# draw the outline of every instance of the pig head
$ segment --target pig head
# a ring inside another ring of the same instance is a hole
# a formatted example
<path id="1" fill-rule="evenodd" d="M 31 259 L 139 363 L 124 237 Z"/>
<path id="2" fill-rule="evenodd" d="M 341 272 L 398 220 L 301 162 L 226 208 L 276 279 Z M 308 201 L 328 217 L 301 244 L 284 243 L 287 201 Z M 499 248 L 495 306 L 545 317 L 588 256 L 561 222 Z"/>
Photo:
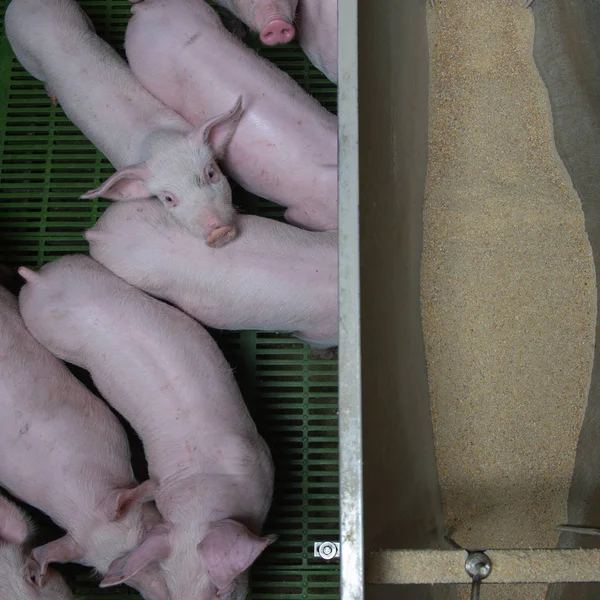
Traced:
<path id="1" fill-rule="evenodd" d="M 293 23 L 295 16 L 298 0 L 216 0 L 218 4 L 229 10 L 239 19 L 254 31 L 258 32 L 262 43 L 269 46 L 288 43 L 294 39 L 296 33 Z"/>
<path id="2" fill-rule="evenodd" d="M 229 111 L 215 117 L 195 128 L 185 136 L 160 132 L 154 135 L 150 149 L 151 157 L 144 162 L 119 169 L 97 188 L 82 195 L 82 199 L 101 197 L 113 200 L 126 200 L 155 197 L 159 199 L 170 214 L 193 234 L 204 238 L 208 246 L 220 247 L 235 237 L 234 216 L 231 189 L 228 181 L 219 168 L 217 160 L 223 157 L 227 147 L 232 138 L 242 113 L 242 101 L 241 96 Z"/>
<path id="3" fill-rule="evenodd" d="M 275 534 L 261 537 L 254 534 L 241 523 L 233 519 L 224 519 L 208 525 L 204 531 L 194 528 L 199 518 L 190 511 L 187 522 L 164 524 L 131 553 L 113 562 L 100 586 L 108 587 L 128 581 L 147 566 L 160 561 L 172 597 L 184 600 L 211 600 L 218 597 L 242 600 L 246 597 L 248 584 L 247 571 L 264 549 L 276 539 Z"/>
<path id="4" fill-rule="evenodd" d="M 82 198 L 104 197 L 115 200 L 158 197 L 168 211 L 194 234 L 214 247 L 223 245 L 235 236 L 230 186 L 217 165 L 236 129 L 242 110 L 241 96 L 231 108 L 224 103 L 194 128 L 180 115 L 163 104 L 143 87 L 117 52 L 96 34 L 90 20 L 75 0 L 11 0 L 5 14 L 6 35 L 19 61 L 29 73 L 44 83 L 49 96 L 59 103 L 70 120 L 105 154 L 117 171 L 99 187 L 84 194 Z"/>

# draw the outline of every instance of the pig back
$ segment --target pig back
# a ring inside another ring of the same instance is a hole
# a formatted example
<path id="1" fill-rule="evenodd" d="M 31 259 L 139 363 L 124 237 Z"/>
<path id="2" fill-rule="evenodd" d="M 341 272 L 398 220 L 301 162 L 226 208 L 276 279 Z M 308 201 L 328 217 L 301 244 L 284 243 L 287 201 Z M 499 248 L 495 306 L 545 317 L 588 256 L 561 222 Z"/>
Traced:
<path id="1" fill-rule="evenodd" d="M 140 85 L 123 59 L 102 39 L 96 34 L 90 20 L 75 0 L 12 0 L 6 15 L 6 35 L 18 59 L 29 73 L 46 84 L 46 91 L 54 96 L 71 121 L 99 148 L 117 169 L 147 159 L 146 142 L 155 130 L 172 127 L 178 131 L 189 131 L 190 127 L 181 117 L 166 107 Z"/>
<path id="2" fill-rule="evenodd" d="M 128 443 L 123 430 L 115 417 L 106 406 L 70 374 L 66 367 L 37 342 L 27 331 L 18 311 L 17 300 L 5 289 L 0 289 L 0 483 L 16 496 L 50 515 L 61 527 L 69 528 L 73 514 L 89 508 L 94 509 L 107 492 L 109 485 L 129 486 L 131 481 Z"/>
<path id="3" fill-rule="evenodd" d="M 103 395 L 133 426 L 144 442 L 149 461 L 154 450 L 145 442 L 165 437 L 180 438 L 186 432 L 196 433 L 208 428 L 212 437 L 235 430 L 236 435 L 252 437 L 257 435 L 230 368 L 215 342 L 201 325 L 177 309 L 151 297 L 117 277 L 94 260 L 82 255 L 64 257 L 43 267 L 34 280 L 25 286 L 21 295 L 21 309 L 27 325 L 35 337 L 54 352 L 90 371 L 95 384 Z"/>
<path id="4" fill-rule="evenodd" d="M 220 23 L 215 15 L 216 24 L 208 21 L 203 15 L 214 10 L 204 3 L 179 0 L 166 3 L 147 0 L 134 8 L 135 16 L 131 19 L 126 32 L 126 52 L 132 70 L 144 87 L 194 125 L 214 116 L 241 94 L 243 98 L 244 113 L 223 159 L 224 170 L 247 190 L 259 196 L 297 210 L 285 218 L 316 230 L 336 229 L 337 220 L 337 119 L 285 73 L 234 38 Z"/>
<path id="5" fill-rule="evenodd" d="M 138 201 L 112 204 L 104 213 L 92 230 L 86 233 L 92 256 L 120 277 L 155 296 L 168 300 L 207 326 L 225 329 L 297 331 L 327 339 L 337 334 L 337 232 L 308 232 L 274 220 L 250 215 L 240 215 L 237 220 L 239 232 L 237 239 L 215 252 L 164 215 L 159 203 L 149 200 Z"/>

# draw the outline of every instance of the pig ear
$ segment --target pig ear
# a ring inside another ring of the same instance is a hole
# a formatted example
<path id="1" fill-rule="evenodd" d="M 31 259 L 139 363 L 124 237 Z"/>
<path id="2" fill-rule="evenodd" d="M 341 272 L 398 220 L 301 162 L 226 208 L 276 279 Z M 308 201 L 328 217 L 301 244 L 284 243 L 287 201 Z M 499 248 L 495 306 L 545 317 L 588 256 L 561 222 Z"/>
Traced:
<path id="1" fill-rule="evenodd" d="M 20 510 L 12 503 L 0 496 L 0 541 L 17 544 L 22 544 L 26 539 L 29 533 L 27 521 Z"/>
<path id="2" fill-rule="evenodd" d="M 235 104 L 231 110 L 210 120 L 195 128 L 190 134 L 197 140 L 210 147 L 217 159 L 222 158 L 224 155 L 228 145 L 232 138 L 239 123 L 242 113 L 242 96 L 239 96 Z"/>
<path id="3" fill-rule="evenodd" d="M 129 200 L 141 198 L 148 198 L 152 196 L 147 187 L 146 183 L 149 177 L 149 171 L 145 163 L 139 163 L 119 170 L 106 180 L 101 186 L 82 195 L 79 199 L 89 199 L 99 197 L 115 200 Z"/>
<path id="4" fill-rule="evenodd" d="M 84 550 L 68 534 L 43 546 L 38 547 L 33 550 L 27 564 L 28 568 L 32 574 L 36 575 L 36 580 L 40 582 L 46 571 L 48 564 L 55 562 L 64 563 L 80 560 L 84 555 Z"/>
<path id="5" fill-rule="evenodd" d="M 106 497 L 102 504 L 102 508 L 109 521 L 114 521 L 122 518 L 135 506 L 139 504 L 151 501 L 157 486 L 152 480 L 147 481 L 132 489 L 119 489 L 112 492 Z"/>
<path id="6" fill-rule="evenodd" d="M 164 576 L 158 564 L 154 564 L 146 567 L 138 571 L 136 575 L 128 580 L 127 584 L 137 590 L 143 598 L 154 600 L 171 600 L 170 596 Z"/>
<path id="7" fill-rule="evenodd" d="M 152 528 L 134 550 L 112 562 L 105 577 L 100 583 L 101 588 L 118 585 L 130 579 L 154 562 L 167 558 L 171 551 L 169 540 L 170 527 L 167 524 L 163 523 Z"/>
<path id="8" fill-rule="evenodd" d="M 235 578 L 249 568 L 267 546 L 276 540 L 277 536 L 271 535 L 263 537 L 256 536 L 240 523 L 234 520 L 226 519 L 214 524 L 197 548 L 201 564 L 208 572 L 210 578 L 219 590 L 224 590 L 232 583 Z"/>

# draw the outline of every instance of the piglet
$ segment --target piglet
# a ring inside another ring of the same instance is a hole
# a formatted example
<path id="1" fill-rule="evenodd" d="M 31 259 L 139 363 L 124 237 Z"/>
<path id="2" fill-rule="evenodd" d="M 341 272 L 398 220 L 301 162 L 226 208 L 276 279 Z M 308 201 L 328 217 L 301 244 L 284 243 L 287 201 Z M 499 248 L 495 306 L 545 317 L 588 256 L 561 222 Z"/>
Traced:
<path id="1" fill-rule="evenodd" d="M 215 251 L 207 248 L 164 212 L 156 201 L 140 200 L 132 203 L 111 205 L 92 229 L 85 233 L 93 257 L 123 279 L 153 295 L 171 302 L 204 324 L 213 328 L 240 330 L 249 329 L 290 331 L 319 351 L 337 345 L 338 332 L 337 259 L 337 232 L 308 232 L 274 220 L 253 216 L 238 216 L 240 236 L 225 248 Z"/>
<path id="2" fill-rule="evenodd" d="M 18 508 L 4 497 L 0 495 L 0 596 L 5 600 L 72 600 L 73 596 L 62 577 L 55 570 L 48 569 L 43 578 L 38 577 L 36 571 L 29 568 L 24 546 L 32 532 L 32 528 L 30 522 Z"/>
<path id="3" fill-rule="evenodd" d="M 153 534 L 152 541 L 112 563 L 101 586 L 128 581 L 144 568 L 160 562 L 173 600 L 213 600 L 217 597 L 242 600 L 247 592 L 246 570 L 275 537 L 258 535 L 269 508 L 273 489 L 273 468 L 270 453 L 251 419 L 226 360 L 208 333 L 189 316 L 127 284 L 88 256 L 79 255 L 62 258 L 43 267 L 40 272 L 21 271 L 27 282 L 21 294 L 21 308 L 26 324 L 35 336 L 58 356 L 87 369 L 100 392 L 132 425 L 143 442 L 151 479 L 156 485 L 155 503 L 167 523 Z"/>
<path id="4" fill-rule="evenodd" d="M 110 409 L 75 378 L 66 367 L 30 335 L 20 317 L 16 297 L 0 287 L 0 484 L 14 496 L 44 512 L 67 532 L 65 536 L 33 550 L 27 569 L 28 585 L 38 584 L 53 581 L 56 589 L 63 589 L 47 566 L 54 562 L 75 562 L 95 568 L 99 573 L 106 573 L 111 563 L 139 546 L 146 547 L 151 544 L 161 520 L 155 509 L 142 503 L 151 493 L 152 486 L 148 481 L 138 486 L 133 475 L 127 438 L 122 427 Z M 161 573 L 152 565 L 127 582 L 150 600 L 169 600 Z M 54 313 L 54 318 L 61 321 L 60 313 Z"/>
<path id="5" fill-rule="evenodd" d="M 103 197 L 117 201 L 156 196 L 171 213 L 195 235 L 202 237 L 209 245 L 221 246 L 235 236 L 231 189 L 215 161 L 222 156 L 240 118 L 242 107 L 239 94 L 213 112 L 212 117 L 193 128 L 179 115 L 166 107 L 139 84 L 126 64 L 110 46 L 96 35 L 90 21 L 75 0 L 12 0 L 6 11 L 6 35 L 21 64 L 35 77 L 44 82 L 49 95 L 59 101 L 66 114 L 107 157 L 118 170 L 98 188 L 84 194 L 82 198 Z"/>
<path id="6" fill-rule="evenodd" d="M 337 8 L 338 0 L 299 0 L 298 17 L 299 28 L 298 35 L 299 43 L 309 59 L 329 80 L 337 84 L 338 79 L 337 54 L 338 41 L 337 36 Z"/>
<path id="7" fill-rule="evenodd" d="M 229 10 L 239 19 L 247 25 L 254 31 L 259 32 L 262 43 L 269 46 L 288 43 L 293 40 L 296 32 L 293 24 L 298 0 L 215 0 L 219 5 Z"/>
<path id="8" fill-rule="evenodd" d="M 158 98 L 196 125 L 210 118 L 243 94 L 245 106 L 244 113 L 227 149 L 222 163 L 226 171 L 246 190 L 287 207 L 285 218 L 296 225 L 317 230 L 337 229 L 337 119 L 286 74 L 248 48 L 225 29 L 214 10 L 205 2 L 197 0 L 145 0 L 132 7 L 133 15 L 126 30 L 126 52 L 132 69 L 142 84 Z"/>
<path id="9" fill-rule="evenodd" d="M 254 31 L 259 32 L 261 41 L 266 45 L 283 44 L 291 41 L 296 33 L 293 23 L 294 17 L 297 11 L 298 33 L 298 41 L 311 62 L 333 82 L 337 84 L 337 0 L 216 0 L 217 4 L 228 9 L 239 19 Z"/>

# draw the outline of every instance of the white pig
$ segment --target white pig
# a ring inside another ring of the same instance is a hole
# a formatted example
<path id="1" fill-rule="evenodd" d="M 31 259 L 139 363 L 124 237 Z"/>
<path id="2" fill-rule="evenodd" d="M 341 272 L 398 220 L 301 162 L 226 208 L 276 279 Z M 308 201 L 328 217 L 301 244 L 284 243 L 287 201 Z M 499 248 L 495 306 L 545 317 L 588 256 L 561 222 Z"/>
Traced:
<path id="1" fill-rule="evenodd" d="M 135 551 L 112 564 L 101 586 L 125 582 L 147 565 L 160 561 L 173 600 L 214 600 L 217 596 L 242 600 L 247 593 L 247 569 L 275 536 L 258 537 L 270 505 L 273 488 L 273 468 L 270 453 L 249 415 L 231 371 L 216 343 L 198 323 L 177 309 L 151 297 L 123 281 L 88 256 L 78 255 L 62 258 L 43 267 L 38 274 L 22 268 L 21 272 L 28 282 L 20 293 L 22 315 L 33 334 L 58 356 L 87 369 L 102 395 L 134 426 L 144 445 L 151 480 L 156 483 L 155 502 L 167 525 L 155 535 L 152 545 Z"/>
<path id="2" fill-rule="evenodd" d="M 298 11 L 298 38 L 300 45 L 312 63 L 331 81 L 337 84 L 338 79 L 337 66 L 337 47 L 338 43 L 337 36 L 337 6 L 338 0 L 300 0 Z"/>
<path id="3" fill-rule="evenodd" d="M 0 494 L 0 597 L 4 600 L 73 600 L 72 594 L 62 577 L 56 571 L 48 569 L 44 578 L 38 578 L 35 569 L 31 571 L 28 567 L 28 562 L 24 549 L 24 545 L 33 531 L 29 521 L 19 509 Z"/>
<path id="4" fill-rule="evenodd" d="M 216 0 L 217 4 L 229 10 L 239 19 L 254 31 L 259 33 L 261 42 L 266 45 L 284 44 L 293 40 L 296 32 L 293 24 L 298 0 Z M 129 0 L 135 2 L 140 0 Z"/>
<path id="5" fill-rule="evenodd" d="M 67 532 L 65 536 L 33 550 L 28 566 L 30 576 L 44 579 L 48 574 L 47 565 L 53 562 L 75 562 L 92 567 L 105 574 L 111 563 L 140 545 L 151 546 L 155 529 L 160 527 L 160 516 L 150 504 L 142 505 L 153 486 L 148 482 L 137 485 L 132 472 L 128 442 L 123 428 L 108 407 L 73 376 L 64 365 L 37 342 L 26 329 L 19 313 L 16 297 L 0 287 L 0 432 L 0 484 L 14 496 L 44 512 Z M 153 565 L 127 582 L 150 600 L 168 600 L 162 575 Z M 56 312 L 53 318 L 61 320 Z"/>
<path id="6" fill-rule="evenodd" d="M 326 110 L 285 73 L 247 47 L 226 30 L 214 10 L 201 0 L 145 0 L 132 8 L 133 15 L 126 30 L 126 51 L 132 69 L 142 84 L 158 98 L 196 125 L 218 113 L 241 93 L 245 104 L 244 113 L 224 155 L 223 168 L 246 190 L 287 207 L 286 220 L 309 229 L 328 230 L 337 229 L 337 118 Z"/>
<path id="7" fill-rule="evenodd" d="M 93 257 L 123 279 L 153 295 L 171 302 L 207 326 L 235 330 L 252 329 L 293 332 L 317 350 L 337 346 L 338 330 L 337 261 L 337 232 L 308 232 L 271 219 L 254 216 L 238 216 L 239 237 L 225 247 L 215 252 L 199 242 L 174 220 L 165 215 L 156 201 L 140 201 L 110 206 L 93 228 L 85 233 Z"/>
<path id="8" fill-rule="evenodd" d="M 238 93 L 228 105 L 222 104 L 210 120 L 205 120 L 194 129 L 182 117 L 166 107 L 139 84 L 126 64 L 110 46 L 96 35 L 90 21 L 75 0 L 12 0 L 6 11 L 6 35 L 18 59 L 31 75 L 44 82 L 49 95 L 59 101 L 66 114 L 105 155 L 118 170 L 98 188 L 84 194 L 82 198 L 102 197 L 117 200 L 156 196 L 173 215 L 196 235 L 202 236 L 209 245 L 220 246 L 234 237 L 234 214 L 229 183 L 220 171 L 216 161 L 224 152 L 241 114 L 241 99 Z M 223 113 L 225 106 L 234 107 Z"/>
<path id="9" fill-rule="evenodd" d="M 337 0 L 216 0 L 217 4 L 228 9 L 239 19 L 254 31 L 259 32 L 261 41 L 267 45 L 286 43 L 294 39 L 295 31 L 292 23 L 297 10 L 298 34 L 298 41 L 311 62 L 333 82 L 337 84 Z"/>

